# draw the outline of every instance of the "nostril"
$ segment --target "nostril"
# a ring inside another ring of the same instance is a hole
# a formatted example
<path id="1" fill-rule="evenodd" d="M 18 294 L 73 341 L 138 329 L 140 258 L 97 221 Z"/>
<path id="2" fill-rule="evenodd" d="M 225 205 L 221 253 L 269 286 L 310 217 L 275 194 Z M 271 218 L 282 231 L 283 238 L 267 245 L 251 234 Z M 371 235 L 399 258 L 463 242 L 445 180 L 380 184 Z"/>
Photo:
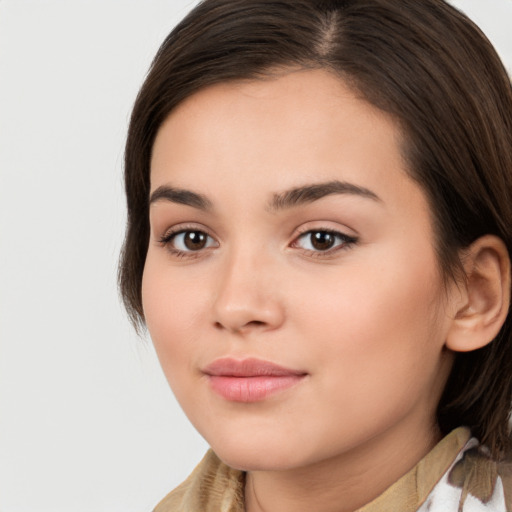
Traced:
<path id="1" fill-rule="evenodd" d="M 235 332 L 236 331 L 244 331 L 248 329 L 261 327 L 266 325 L 266 322 L 262 321 L 254 320 L 255 321 L 250 321 L 243 324 L 237 327 L 230 327 L 218 321 L 214 323 L 214 327 L 217 329 L 222 330 L 226 328 Z"/>
<path id="2" fill-rule="evenodd" d="M 260 321 L 254 320 L 256 321 L 251 321 L 247 323 L 244 327 L 247 326 L 264 326 L 266 322 Z"/>

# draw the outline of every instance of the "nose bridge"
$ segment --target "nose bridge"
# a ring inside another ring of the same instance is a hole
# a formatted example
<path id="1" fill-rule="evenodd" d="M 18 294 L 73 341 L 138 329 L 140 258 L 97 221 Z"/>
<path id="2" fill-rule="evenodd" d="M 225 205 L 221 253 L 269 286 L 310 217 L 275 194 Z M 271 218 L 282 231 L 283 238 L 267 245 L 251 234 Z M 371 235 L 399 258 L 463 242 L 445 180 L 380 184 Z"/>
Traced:
<path id="1" fill-rule="evenodd" d="M 258 248 L 256 244 L 245 244 L 241 243 L 232 248 L 225 257 L 222 270 L 219 274 L 214 306 L 215 324 L 231 331 L 240 331 L 255 328 L 265 328 L 270 329 L 278 327 L 283 322 L 283 307 L 276 292 L 274 284 L 276 280 L 276 267 L 270 255 L 265 251 L 264 247 Z"/>

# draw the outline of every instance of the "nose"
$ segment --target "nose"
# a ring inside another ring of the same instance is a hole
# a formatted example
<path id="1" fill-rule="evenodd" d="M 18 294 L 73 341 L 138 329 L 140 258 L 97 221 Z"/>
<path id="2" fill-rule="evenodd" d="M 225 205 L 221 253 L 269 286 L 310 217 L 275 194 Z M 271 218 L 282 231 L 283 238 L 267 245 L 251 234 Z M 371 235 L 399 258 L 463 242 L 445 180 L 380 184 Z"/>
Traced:
<path id="1" fill-rule="evenodd" d="M 284 306 L 278 290 L 278 271 L 271 261 L 266 261 L 260 256 L 246 252 L 242 254 L 238 253 L 227 260 L 218 276 L 217 292 L 214 298 L 213 310 L 215 327 L 234 333 L 243 334 L 253 331 L 267 331 L 279 328 L 284 321 Z"/>

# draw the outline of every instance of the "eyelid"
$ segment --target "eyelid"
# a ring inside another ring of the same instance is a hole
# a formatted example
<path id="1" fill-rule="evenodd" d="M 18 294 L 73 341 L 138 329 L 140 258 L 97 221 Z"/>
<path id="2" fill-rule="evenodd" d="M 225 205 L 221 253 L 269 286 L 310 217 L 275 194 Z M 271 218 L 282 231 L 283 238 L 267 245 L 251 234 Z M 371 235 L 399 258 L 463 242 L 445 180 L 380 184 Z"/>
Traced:
<path id="1" fill-rule="evenodd" d="M 202 224 L 193 222 L 183 222 L 185 223 L 180 223 L 167 228 L 164 230 L 162 235 L 157 235 L 157 238 L 162 242 L 166 239 L 183 232 L 190 231 L 198 231 L 203 232 L 215 239 L 217 239 L 216 235 L 213 234 L 210 229 Z"/>

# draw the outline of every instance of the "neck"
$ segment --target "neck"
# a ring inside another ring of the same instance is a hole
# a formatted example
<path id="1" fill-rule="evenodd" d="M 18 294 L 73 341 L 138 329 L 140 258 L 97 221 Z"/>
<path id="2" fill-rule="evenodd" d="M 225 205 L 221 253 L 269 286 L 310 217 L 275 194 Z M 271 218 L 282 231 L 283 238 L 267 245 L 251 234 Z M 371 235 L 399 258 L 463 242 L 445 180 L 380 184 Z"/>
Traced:
<path id="1" fill-rule="evenodd" d="M 427 426 L 420 435 L 410 436 L 401 429 L 391 429 L 348 452 L 303 467 L 280 471 L 252 471 L 247 474 L 245 496 L 247 512 L 299 512 L 313 510 L 317 512 L 352 512 L 373 500 L 416 465 L 435 445 L 440 439 L 440 433 L 437 427 Z"/>

